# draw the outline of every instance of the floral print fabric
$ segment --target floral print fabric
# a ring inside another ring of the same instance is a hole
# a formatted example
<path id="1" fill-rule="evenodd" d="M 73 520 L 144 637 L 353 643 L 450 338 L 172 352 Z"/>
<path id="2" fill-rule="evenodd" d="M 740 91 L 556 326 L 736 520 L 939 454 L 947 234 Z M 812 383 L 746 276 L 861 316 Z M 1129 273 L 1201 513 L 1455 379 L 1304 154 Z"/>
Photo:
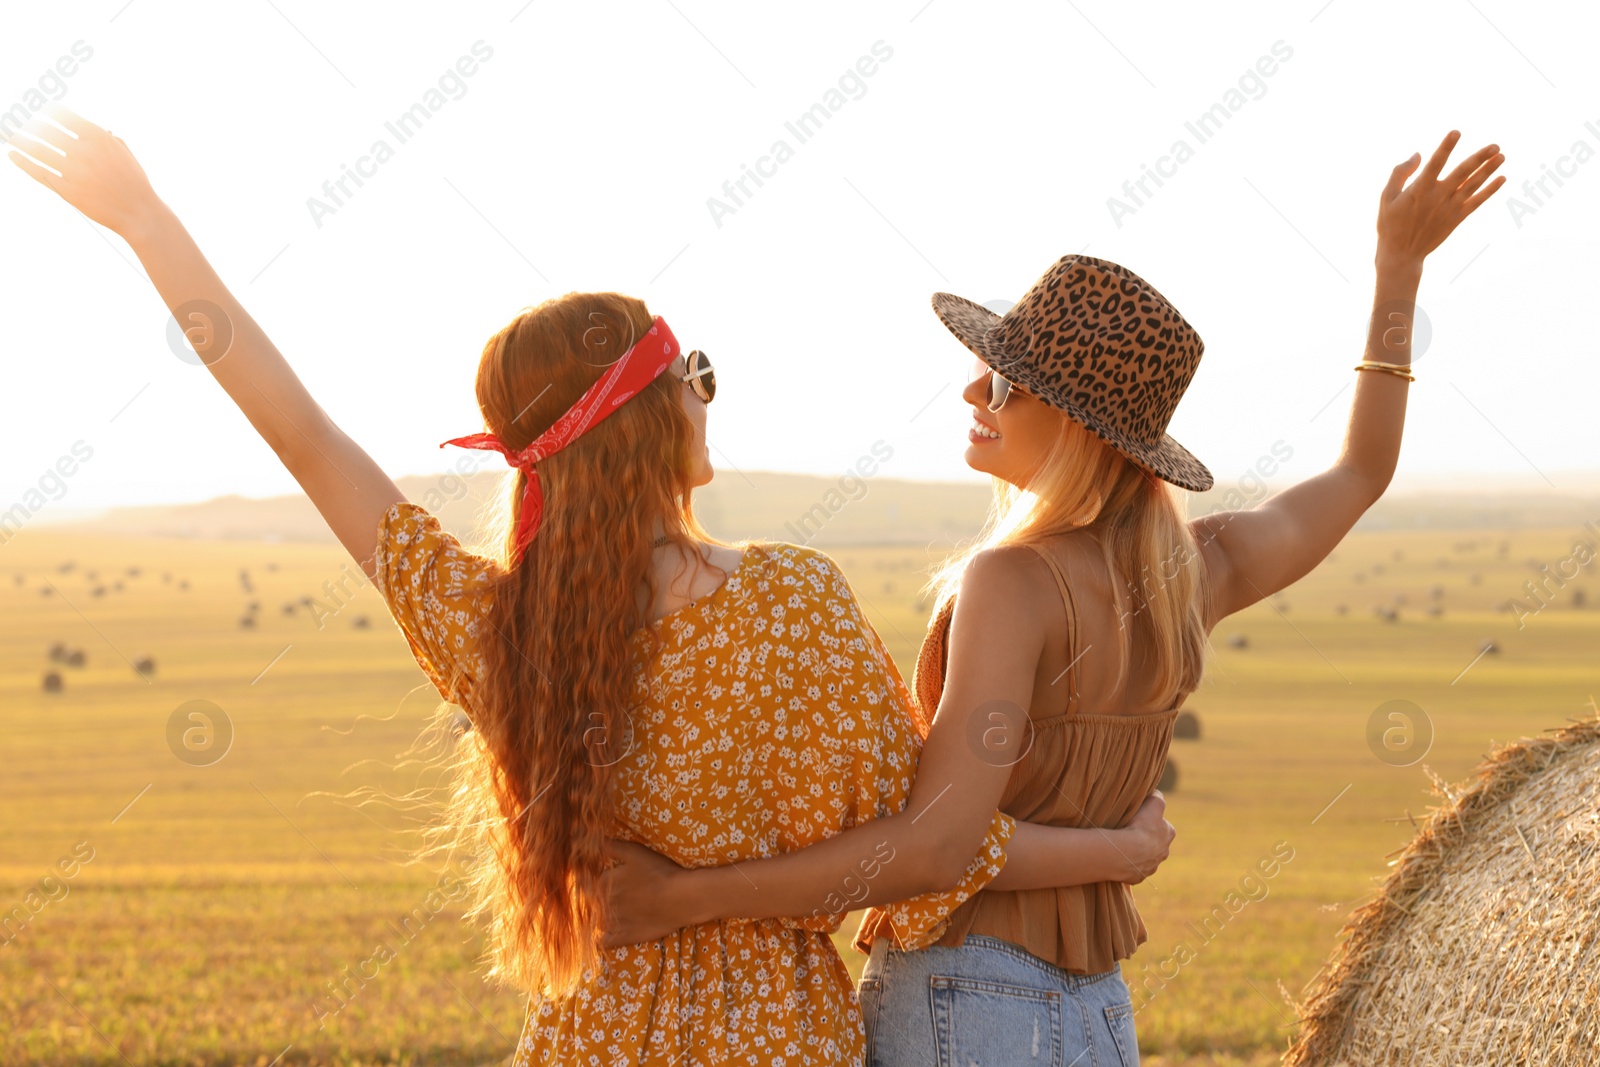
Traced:
<path id="1" fill-rule="evenodd" d="M 834 561 L 818 551 L 788 543 L 747 543 L 740 561 L 717 590 L 651 624 L 663 646 L 651 657 L 649 630 L 639 630 L 635 695 L 625 753 L 614 767 L 616 836 L 643 844 L 687 867 L 735 864 L 794 850 L 902 809 L 909 796 L 921 742 L 909 714 L 909 691 Z M 861 1062 L 865 1052 L 862 1021 L 847 969 L 830 939 L 850 907 L 849 883 L 807 915 L 780 919 L 724 920 L 685 928 L 661 940 L 607 950 L 578 990 L 561 997 L 532 996 L 514 1064 L 691 1066 L 700 1064 L 829 1065 Z M 380 524 L 376 582 L 425 674 L 445 698 L 472 714 L 472 683 L 483 671 L 477 646 L 496 563 L 468 552 L 424 508 L 402 500 L 390 508 Z M 999 873 L 1014 822 L 999 812 L 958 887 L 886 907 L 899 948 L 921 948 L 940 938 L 954 909 Z"/>

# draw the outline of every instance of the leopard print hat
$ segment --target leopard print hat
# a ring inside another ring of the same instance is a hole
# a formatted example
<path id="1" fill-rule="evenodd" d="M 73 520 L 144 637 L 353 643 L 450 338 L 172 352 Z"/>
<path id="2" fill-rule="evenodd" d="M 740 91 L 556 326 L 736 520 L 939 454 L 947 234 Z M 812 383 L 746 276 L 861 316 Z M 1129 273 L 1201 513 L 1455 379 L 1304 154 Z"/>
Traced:
<path id="1" fill-rule="evenodd" d="M 1165 431 L 1173 412 L 1197 369 L 1205 346 L 1196 331 L 1164 296 L 1136 273 L 1112 261 L 1070 254 L 1057 261 L 1004 316 L 964 298 L 941 292 L 932 295 L 932 307 L 947 329 L 999 374 L 1076 420 L 1127 457 L 1165 480 L 1194 491 L 1210 490 L 1214 480 L 1208 468 Z"/>

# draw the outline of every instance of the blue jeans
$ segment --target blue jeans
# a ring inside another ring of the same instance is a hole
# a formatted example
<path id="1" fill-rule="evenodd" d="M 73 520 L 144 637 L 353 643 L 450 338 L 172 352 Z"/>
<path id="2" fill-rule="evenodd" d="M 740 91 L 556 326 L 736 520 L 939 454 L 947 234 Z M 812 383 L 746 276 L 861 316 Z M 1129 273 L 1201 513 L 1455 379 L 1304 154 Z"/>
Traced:
<path id="1" fill-rule="evenodd" d="M 1075 975 L 1000 939 L 971 934 L 960 948 L 934 947 L 918 951 L 899 951 L 880 938 L 864 969 L 858 992 L 867 1036 L 868 1067 L 1136 1067 L 1139 1062 L 1130 994 L 1117 967 L 1096 975 Z"/>

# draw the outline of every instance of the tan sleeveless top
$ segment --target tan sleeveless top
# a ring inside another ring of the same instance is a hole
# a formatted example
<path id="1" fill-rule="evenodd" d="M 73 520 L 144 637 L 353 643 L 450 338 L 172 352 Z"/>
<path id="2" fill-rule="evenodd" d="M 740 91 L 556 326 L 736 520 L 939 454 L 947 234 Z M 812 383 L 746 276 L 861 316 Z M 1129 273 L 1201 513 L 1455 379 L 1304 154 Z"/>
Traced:
<path id="1" fill-rule="evenodd" d="M 1042 545 L 1032 544 L 1055 578 L 1067 612 L 1069 640 L 1068 700 L 1066 713 L 1033 718 L 1034 738 L 1030 750 L 1014 767 L 999 808 L 1017 820 L 1068 827 L 1119 828 L 1127 823 L 1159 782 L 1177 714 L 1187 693 L 1164 711 L 1131 715 L 1086 713 L 1078 708 L 1079 630 L 1071 589 L 1058 562 Z M 1148 937 L 1128 884 L 1103 882 L 1070 887 L 1019 891 L 982 890 L 954 912 L 940 946 L 959 947 L 970 933 L 1004 939 L 1070 972 L 1088 974 L 1104 972 L 1131 954 Z M 947 661 L 946 641 L 955 601 L 951 597 L 936 616 L 920 650 L 914 676 L 919 727 L 925 731 L 941 698 Z M 873 912 L 863 924 L 855 943 L 864 950 L 879 933 L 891 937 L 881 913 Z"/>

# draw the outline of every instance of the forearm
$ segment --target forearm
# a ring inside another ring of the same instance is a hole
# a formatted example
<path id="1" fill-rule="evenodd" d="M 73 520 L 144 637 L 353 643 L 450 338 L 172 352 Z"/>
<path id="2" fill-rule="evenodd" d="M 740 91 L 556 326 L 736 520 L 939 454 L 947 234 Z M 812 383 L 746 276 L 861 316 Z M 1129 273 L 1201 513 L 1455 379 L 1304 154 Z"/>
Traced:
<path id="1" fill-rule="evenodd" d="M 1375 502 L 1393 477 L 1398 461 L 1410 383 L 1397 375 L 1381 371 L 1357 371 L 1348 429 L 1337 465 L 1358 481 Z M 1374 303 L 1363 359 L 1410 366 L 1413 359 L 1412 346 L 1416 296 L 1422 272 L 1422 260 L 1385 255 L 1381 250 L 1376 260 Z"/>
<path id="2" fill-rule="evenodd" d="M 842 912 L 951 888 L 959 879 L 940 858 L 946 846 L 940 839 L 941 826 L 933 819 L 919 820 L 905 812 L 862 824 L 819 843 L 767 859 L 685 871 L 665 890 L 684 902 L 682 912 L 698 923 L 731 918 L 768 918 Z M 966 850 L 969 856 L 976 852 L 981 835 Z"/>
<path id="3" fill-rule="evenodd" d="M 316 440 L 330 428 L 325 414 L 257 323 L 232 295 L 175 214 L 157 201 L 123 235 L 144 266 L 155 287 L 209 371 L 274 452 L 285 459 L 316 448 Z"/>
<path id="4" fill-rule="evenodd" d="M 1006 864 L 986 888 L 1007 891 L 1050 888 L 1104 882 L 1121 882 L 1129 879 L 1132 865 L 1120 843 L 1124 831 L 1116 830 L 1070 828 L 1018 822 L 1008 843 Z"/>

